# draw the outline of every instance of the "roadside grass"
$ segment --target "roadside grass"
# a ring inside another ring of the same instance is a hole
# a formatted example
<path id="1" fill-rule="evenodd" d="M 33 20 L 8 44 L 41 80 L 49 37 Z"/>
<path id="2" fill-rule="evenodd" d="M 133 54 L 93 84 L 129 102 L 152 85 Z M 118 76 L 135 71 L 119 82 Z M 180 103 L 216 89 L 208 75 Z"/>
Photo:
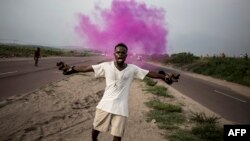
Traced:
<path id="1" fill-rule="evenodd" d="M 214 116 L 208 117 L 204 114 L 206 113 L 192 113 L 192 115 L 190 119 L 193 121 L 194 121 L 200 124 L 217 124 L 219 119 L 221 118 Z"/>
<path id="2" fill-rule="evenodd" d="M 215 116 L 211 116 L 209 117 L 204 114 L 206 113 L 193 113 L 190 119 L 196 123 L 196 126 L 192 128 L 191 133 L 205 140 L 209 140 L 218 141 L 223 140 L 223 129 L 221 127 L 217 126 L 218 122 L 218 121 L 220 118 Z"/>
<path id="3" fill-rule="evenodd" d="M 155 81 L 152 79 L 148 77 L 145 77 L 143 81 L 149 86 L 155 86 L 157 83 L 157 81 Z"/>
<path id="4" fill-rule="evenodd" d="M 215 58 L 205 58 L 201 59 L 196 62 L 194 62 L 194 66 L 196 67 L 192 67 L 190 70 L 196 73 L 212 76 L 213 77 L 223 79 L 232 82 L 248 86 L 250 86 L 250 59 L 238 58 L 227 57 L 225 58 L 213 57 Z"/>
<path id="5" fill-rule="evenodd" d="M 146 92 L 147 91 L 157 96 L 149 101 L 145 102 L 145 105 L 152 109 L 146 114 L 147 118 L 147 122 L 155 122 L 159 128 L 165 130 L 165 138 L 171 141 L 223 141 L 223 130 L 218 124 L 219 117 L 213 116 L 210 117 L 205 115 L 205 113 L 191 113 L 193 114 L 188 116 L 183 112 L 182 105 L 178 104 L 172 104 L 161 102 L 165 100 L 163 99 L 173 98 L 173 96 L 169 97 L 166 96 L 167 90 L 164 86 L 154 86 L 147 86 Z M 147 85 L 149 84 L 144 81 Z"/>
<path id="6" fill-rule="evenodd" d="M 181 106 L 177 105 L 170 104 L 161 102 L 160 100 L 155 99 L 144 103 L 149 107 L 153 109 L 154 110 L 150 110 L 150 111 L 147 115 L 147 121 L 154 121 L 158 123 L 158 127 L 161 129 L 176 129 L 180 128 L 178 126 L 183 123 L 185 122 L 185 118 L 184 114 L 180 113 L 182 112 L 182 110 Z"/>
<path id="7" fill-rule="evenodd" d="M 157 96 L 161 96 L 168 97 L 172 98 L 173 96 L 169 94 L 166 87 L 162 86 L 155 85 L 157 84 L 157 81 L 153 81 L 151 78 L 147 77 L 143 80 L 144 82 L 145 84 L 146 82 L 146 88 L 143 90 L 153 94 Z"/>
<path id="8" fill-rule="evenodd" d="M 224 55 L 226 54 L 221 54 L 221 56 L 205 57 L 199 57 L 195 56 L 191 53 L 177 53 L 179 54 L 174 54 L 162 61 L 162 62 L 167 63 L 165 62 L 170 63 L 174 66 L 183 70 L 189 71 L 200 74 L 207 75 L 212 77 L 217 78 L 236 83 L 247 86 L 250 86 L 250 59 L 246 53 L 243 58 L 243 56 L 239 57 L 231 57 Z"/>
<path id="9" fill-rule="evenodd" d="M 191 131 L 186 130 L 182 129 L 178 129 L 174 131 L 173 132 L 170 136 L 166 136 L 167 139 L 168 137 L 169 141 L 205 141 L 201 139 L 195 135 L 191 133 Z"/>
<path id="10" fill-rule="evenodd" d="M 182 110 L 181 106 L 177 105 L 170 104 L 161 102 L 160 100 L 156 99 L 149 101 L 145 103 L 147 106 L 156 110 L 163 111 L 167 113 L 172 112 L 178 112 L 178 113 L 182 112 Z"/>
<path id="11" fill-rule="evenodd" d="M 167 88 L 163 86 L 152 86 L 154 87 L 151 86 L 149 87 L 148 87 L 145 89 L 146 91 L 158 96 L 170 97 L 174 97 L 171 95 L 167 92 Z"/>
<path id="12" fill-rule="evenodd" d="M 221 128 L 215 124 L 209 123 L 211 124 L 207 123 L 204 123 L 206 124 L 198 124 L 194 127 L 192 128 L 191 133 L 192 134 L 206 141 L 222 141 L 223 139 L 223 129 Z"/>
<path id="13" fill-rule="evenodd" d="M 162 55 L 159 60 L 158 56 L 153 56 L 149 58 L 153 61 L 160 62 L 166 65 L 170 65 L 173 67 L 175 67 L 185 71 L 188 71 L 209 76 L 216 78 L 222 79 L 231 82 L 236 83 L 247 86 L 250 86 L 250 59 L 247 53 L 241 55 L 237 57 L 236 56 L 232 57 L 227 55 L 223 53 L 219 55 L 209 56 L 196 56 L 192 53 L 188 52 L 180 52 L 182 53 L 173 54 L 170 56 L 166 55 Z"/>

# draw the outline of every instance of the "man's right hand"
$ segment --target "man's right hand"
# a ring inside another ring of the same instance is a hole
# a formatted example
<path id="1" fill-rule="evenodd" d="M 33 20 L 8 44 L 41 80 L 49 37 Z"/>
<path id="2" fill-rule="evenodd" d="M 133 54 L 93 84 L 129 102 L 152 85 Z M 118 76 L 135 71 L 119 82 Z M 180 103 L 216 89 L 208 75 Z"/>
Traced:
<path id="1" fill-rule="evenodd" d="M 61 70 L 62 70 L 64 75 L 69 75 L 77 72 L 78 71 L 74 70 L 74 66 L 70 67 L 70 66 L 61 61 L 56 64 L 56 65 L 60 71 Z"/>

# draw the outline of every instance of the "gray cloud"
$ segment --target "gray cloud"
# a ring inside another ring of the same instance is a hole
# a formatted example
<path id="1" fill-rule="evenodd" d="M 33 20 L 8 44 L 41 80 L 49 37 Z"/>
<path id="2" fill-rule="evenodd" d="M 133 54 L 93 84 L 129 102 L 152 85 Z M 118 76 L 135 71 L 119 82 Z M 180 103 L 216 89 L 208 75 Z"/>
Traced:
<path id="1" fill-rule="evenodd" d="M 248 8 L 250 5 L 250 0 L 190 0 L 186 1 L 180 0 L 137 0 L 142 1 L 152 6 L 163 7 L 166 11 L 167 26 L 169 30 L 168 43 L 168 51 L 171 53 L 175 53 L 187 51 L 198 55 L 207 53 L 211 55 L 223 52 L 232 56 L 235 55 L 237 56 L 243 53 L 247 53 L 250 54 L 250 9 Z M 68 0 L 0 0 L 0 42 L 5 41 L 13 41 L 13 40 L 25 43 L 50 45 L 54 46 L 77 45 L 81 45 L 81 41 L 74 31 L 74 27 L 78 23 L 76 13 L 86 13 L 93 12 L 95 2 L 96 3 L 101 3 L 101 6 L 108 7 L 111 0 L 95 0 L 91 1 L 75 0 L 74 1 Z"/>

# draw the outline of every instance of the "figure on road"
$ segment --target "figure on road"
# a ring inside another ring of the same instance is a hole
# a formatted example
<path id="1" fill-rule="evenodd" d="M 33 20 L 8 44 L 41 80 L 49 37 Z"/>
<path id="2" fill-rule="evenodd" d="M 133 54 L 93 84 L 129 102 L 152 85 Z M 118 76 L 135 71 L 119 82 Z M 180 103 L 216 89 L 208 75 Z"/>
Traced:
<path id="1" fill-rule="evenodd" d="M 35 52 L 34 55 L 35 66 L 38 66 L 38 62 L 40 57 L 40 48 L 38 47 Z"/>

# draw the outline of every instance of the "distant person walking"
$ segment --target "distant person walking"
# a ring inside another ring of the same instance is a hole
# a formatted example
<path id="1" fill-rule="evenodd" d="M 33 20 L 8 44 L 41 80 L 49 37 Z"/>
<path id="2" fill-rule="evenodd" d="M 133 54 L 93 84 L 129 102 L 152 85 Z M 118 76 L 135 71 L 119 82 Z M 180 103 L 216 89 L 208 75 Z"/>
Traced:
<path id="1" fill-rule="evenodd" d="M 35 66 L 38 66 L 38 62 L 40 57 L 40 48 L 38 47 L 34 54 Z"/>

